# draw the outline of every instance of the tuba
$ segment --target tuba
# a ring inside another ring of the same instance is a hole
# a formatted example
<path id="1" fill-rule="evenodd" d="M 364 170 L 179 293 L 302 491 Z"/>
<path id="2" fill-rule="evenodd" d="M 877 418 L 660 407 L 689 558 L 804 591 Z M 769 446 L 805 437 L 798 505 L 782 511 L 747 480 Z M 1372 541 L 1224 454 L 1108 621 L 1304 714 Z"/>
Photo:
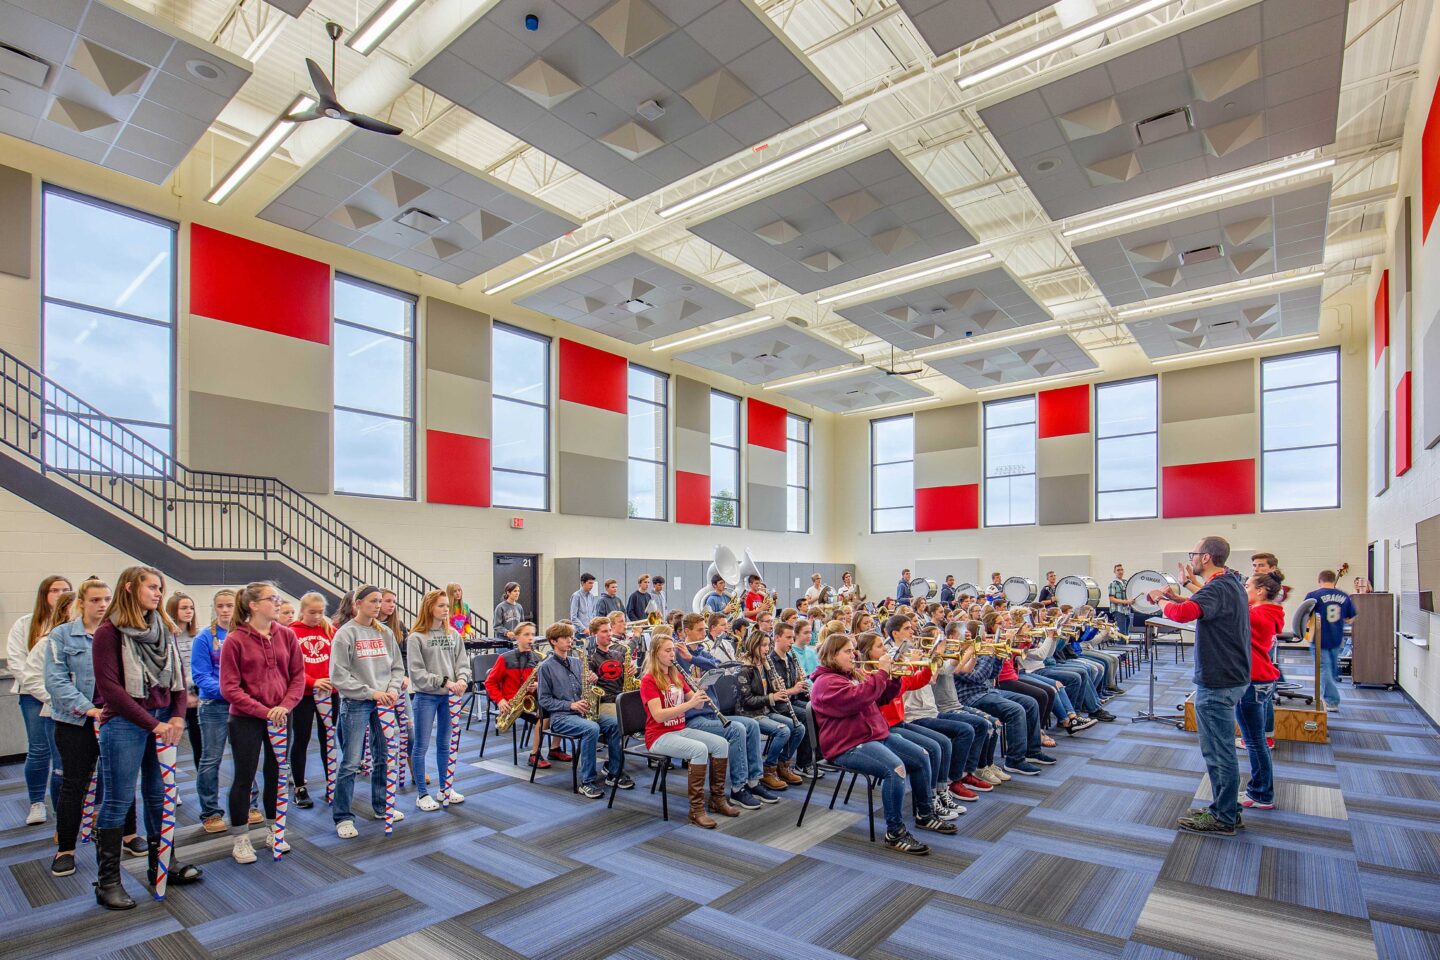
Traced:
<path id="1" fill-rule="evenodd" d="M 714 549 L 714 557 L 706 572 L 703 582 L 692 599 L 692 612 L 705 612 L 705 599 L 711 592 L 710 579 L 717 574 L 734 590 L 733 598 L 739 596 L 740 565 L 731 549 L 723 545 L 716 545 Z M 726 608 L 727 613 L 736 601 L 732 599 Z"/>

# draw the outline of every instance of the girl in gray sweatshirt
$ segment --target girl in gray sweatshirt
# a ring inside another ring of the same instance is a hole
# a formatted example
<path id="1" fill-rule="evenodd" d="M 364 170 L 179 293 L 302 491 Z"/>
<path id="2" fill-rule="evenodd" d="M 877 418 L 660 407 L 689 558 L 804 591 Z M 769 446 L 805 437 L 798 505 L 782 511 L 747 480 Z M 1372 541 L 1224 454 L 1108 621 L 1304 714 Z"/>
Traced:
<path id="1" fill-rule="evenodd" d="M 387 767 L 386 742 L 375 706 L 394 706 L 401 695 L 405 665 L 393 632 L 377 622 L 382 597 L 378 588 L 366 584 L 355 592 L 354 617 L 338 629 L 332 641 L 330 676 L 333 688 L 342 696 L 340 721 L 343 759 L 337 778 L 332 813 L 338 834 L 343 840 L 357 836 L 351 808 L 355 779 L 363 760 L 365 738 L 368 731 L 372 745 L 371 804 L 377 819 L 383 816 Z M 401 820 L 404 814 L 396 809 L 394 819 Z"/>
<path id="2" fill-rule="evenodd" d="M 431 590 L 422 600 L 419 615 L 406 641 L 407 662 L 414 693 L 412 698 L 415 728 L 411 757 L 414 781 L 418 791 L 416 808 L 427 813 L 440 809 L 442 803 L 460 803 L 465 799 L 448 781 L 447 772 L 452 719 L 448 699 L 465 693 L 471 679 L 471 671 L 461 637 L 449 624 L 450 606 L 445 591 Z M 439 801 L 430 795 L 425 774 L 425 757 L 432 727 L 436 734 L 436 761 L 441 783 Z"/>

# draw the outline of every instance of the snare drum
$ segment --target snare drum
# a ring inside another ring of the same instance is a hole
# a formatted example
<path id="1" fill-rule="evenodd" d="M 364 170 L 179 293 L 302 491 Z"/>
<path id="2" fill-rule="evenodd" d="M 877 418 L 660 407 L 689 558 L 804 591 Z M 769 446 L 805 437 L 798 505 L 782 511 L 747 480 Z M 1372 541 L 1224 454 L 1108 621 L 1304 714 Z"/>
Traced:
<path id="1" fill-rule="evenodd" d="M 1150 590 L 1178 589 L 1178 581 L 1170 575 L 1159 571 L 1143 570 L 1132 575 L 1126 582 L 1126 598 L 1134 601 L 1131 607 L 1132 612 L 1148 616 L 1159 614 L 1161 610 L 1161 604 L 1150 602 L 1147 597 Z"/>
<path id="2" fill-rule="evenodd" d="M 1061 578 L 1057 583 L 1054 596 L 1059 606 L 1069 605 L 1076 611 L 1082 606 L 1097 607 L 1100 599 L 1100 589 L 1094 580 L 1087 576 L 1072 575 Z"/>
<path id="3" fill-rule="evenodd" d="M 1027 604 L 1035 600 L 1039 594 L 1035 581 L 1029 578 L 1019 576 L 1007 578 L 1003 583 L 1002 592 L 1008 603 L 1012 606 Z"/>

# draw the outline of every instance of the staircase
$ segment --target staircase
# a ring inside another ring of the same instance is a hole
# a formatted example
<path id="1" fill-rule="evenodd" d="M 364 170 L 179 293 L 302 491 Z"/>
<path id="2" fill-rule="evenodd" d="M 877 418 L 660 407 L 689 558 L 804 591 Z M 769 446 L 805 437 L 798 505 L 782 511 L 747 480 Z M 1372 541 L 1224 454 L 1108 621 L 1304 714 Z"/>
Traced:
<path id="1" fill-rule="evenodd" d="M 0 486 L 184 584 L 235 584 L 269 579 L 294 597 L 313 589 L 329 596 L 331 611 L 341 594 L 367 582 L 395 592 L 405 620 L 414 618 L 425 592 L 437 586 L 316 503 L 276 478 L 192 470 L 5 350 L 0 350 L 0 443 L 10 455 L 0 456 Z"/>

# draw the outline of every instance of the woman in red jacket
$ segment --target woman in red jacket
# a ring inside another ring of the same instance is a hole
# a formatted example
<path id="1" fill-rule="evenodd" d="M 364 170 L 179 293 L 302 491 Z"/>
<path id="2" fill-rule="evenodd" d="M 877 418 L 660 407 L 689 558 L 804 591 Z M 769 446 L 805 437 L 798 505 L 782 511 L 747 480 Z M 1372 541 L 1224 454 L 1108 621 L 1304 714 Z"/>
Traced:
<path id="1" fill-rule="evenodd" d="M 1274 786 L 1273 761 L 1266 735 L 1266 710 L 1273 697 L 1279 671 L 1270 658 L 1275 635 L 1283 630 L 1285 615 L 1279 600 L 1283 587 L 1283 575 L 1276 571 L 1253 575 L 1247 582 L 1251 641 L 1251 683 L 1234 710 L 1249 754 L 1251 776 L 1241 803 L 1244 808 L 1274 809 Z"/>
<path id="2" fill-rule="evenodd" d="M 302 808 L 310 808 L 314 805 L 306 785 L 306 770 L 309 740 L 318 715 L 320 725 L 318 735 L 322 745 L 322 767 L 328 781 L 330 759 L 323 750 L 326 729 L 336 730 L 339 696 L 333 694 L 329 674 L 330 654 L 335 628 L 326 616 L 326 598 L 318 592 L 309 592 L 299 599 L 299 618 L 288 626 L 297 638 L 305 671 L 304 694 L 292 713 L 289 749 L 289 760 L 295 788 L 295 803 Z M 315 699 L 316 694 L 330 696 L 329 712 L 320 716 Z"/>
<path id="3" fill-rule="evenodd" d="M 228 730 L 234 771 L 229 797 L 234 860 L 242 864 L 255 863 L 256 857 L 249 835 L 250 794 L 263 749 L 265 782 L 263 797 L 265 817 L 272 822 L 267 844 L 284 852 L 290 845 L 276 839 L 274 825 L 280 773 L 278 761 L 269 737 L 268 723 L 283 727 L 305 691 L 305 672 L 299 644 L 293 632 L 275 619 L 280 599 L 277 589 L 269 582 L 253 582 L 237 592 L 234 624 L 221 651 L 220 687 L 229 708 Z"/>
<path id="4" fill-rule="evenodd" d="M 893 664 L 888 654 L 881 652 L 874 671 L 866 674 L 858 668 L 855 644 L 847 634 L 835 633 L 826 637 L 819 649 L 819 665 L 812 679 L 811 708 L 816 724 L 821 755 L 834 764 L 866 774 L 880 783 L 886 824 L 885 844 L 894 850 L 926 856 L 930 849 L 906 830 L 902 810 L 907 775 L 918 807 L 917 827 L 953 834 L 955 825 L 935 818 L 929 798 L 931 776 L 925 751 L 892 735 L 878 705 L 889 702 L 900 694 L 901 680 L 890 675 Z"/>

